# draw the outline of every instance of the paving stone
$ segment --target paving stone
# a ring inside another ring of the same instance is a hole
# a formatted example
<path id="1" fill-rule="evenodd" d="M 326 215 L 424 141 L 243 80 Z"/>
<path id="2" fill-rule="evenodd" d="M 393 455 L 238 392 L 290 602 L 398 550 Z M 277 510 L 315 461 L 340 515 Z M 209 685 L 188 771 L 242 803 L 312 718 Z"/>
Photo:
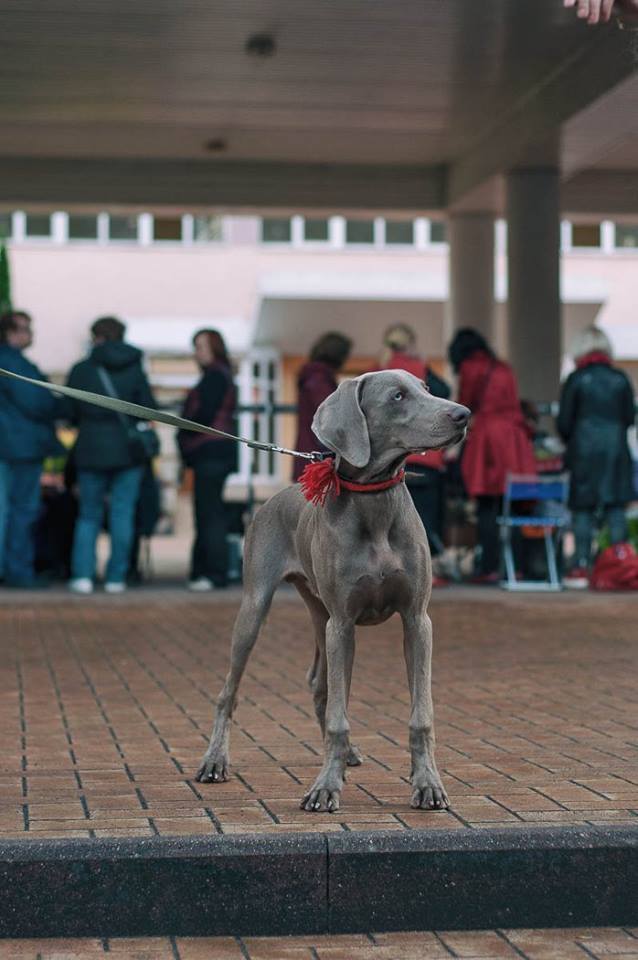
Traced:
<path id="1" fill-rule="evenodd" d="M 113 604 L 98 594 L 77 605 L 56 591 L 29 596 L 29 617 L 23 617 L 23 597 L 0 595 L 0 690 L 5 692 L 0 711 L 4 740 L 0 768 L 0 837 L 27 831 L 41 836 L 132 835 L 153 832 L 183 834 L 319 831 L 385 829 L 488 829 L 520 825 L 601 823 L 638 820 L 638 751 L 635 740 L 636 619 L 638 596 L 615 596 L 613 618 L 607 596 L 522 596 L 459 590 L 435 595 L 431 608 L 435 641 L 433 671 L 439 764 L 452 804 L 451 812 L 433 814 L 409 809 L 407 734 L 409 704 L 398 619 L 360 631 L 350 708 L 352 733 L 367 759 L 362 767 L 349 770 L 337 826 L 331 817 L 298 811 L 298 802 L 321 768 L 321 742 L 304 676 L 309 659 L 306 609 L 290 591 L 278 595 L 242 685 L 232 733 L 230 782 L 218 785 L 196 784 L 191 779 L 207 742 L 216 696 L 227 667 L 230 632 L 238 604 L 237 593 L 202 599 L 174 590 L 139 590 Z M 46 634 L 48 659 L 44 659 L 41 638 Z"/>

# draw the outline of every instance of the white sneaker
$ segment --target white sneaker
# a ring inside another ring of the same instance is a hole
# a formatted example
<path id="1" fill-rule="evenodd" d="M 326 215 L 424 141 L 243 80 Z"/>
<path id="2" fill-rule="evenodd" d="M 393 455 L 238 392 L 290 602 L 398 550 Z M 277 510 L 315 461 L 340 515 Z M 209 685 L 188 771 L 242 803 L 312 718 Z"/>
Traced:
<path id="1" fill-rule="evenodd" d="M 189 581 L 187 585 L 188 589 L 193 592 L 207 592 L 214 589 L 214 584 L 209 578 L 203 577 L 197 578 L 199 579 Z"/>
<path id="2" fill-rule="evenodd" d="M 119 594 L 125 592 L 126 588 L 126 584 L 122 582 L 106 582 L 104 585 L 104 589 L 106 593 L 113 594 Z"/>
<path id="3" fill-rule="evenodd" d="M 94 588 L 92 579 L 86 578 L 77 578 L 69 581 L 68 585 L 71 592 L 83 595 L 88 595 L 92 593 Z"/>

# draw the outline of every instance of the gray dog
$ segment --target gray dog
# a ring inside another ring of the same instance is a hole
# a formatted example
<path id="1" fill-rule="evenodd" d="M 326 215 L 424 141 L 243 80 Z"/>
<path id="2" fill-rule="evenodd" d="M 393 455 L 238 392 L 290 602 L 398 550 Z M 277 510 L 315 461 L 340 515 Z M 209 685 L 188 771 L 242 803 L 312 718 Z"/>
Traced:
<path id="1" fill-rule="evenodd" d="M 463 438 L 471 411 L 461 405 L 431 396 L 424 383 L 409 373 L 395 370 L 367 374 L 344 382 L 318 408 L 311 428 L 325 447 L 334 452 L 339 477 L 365 488 L 361 491 L 343 489 L 320 506 L 307 501 L 298 483 L 274 495 L 258 512 L 246 538 L 244 594 L 232 635 L 231 666 L 219 698 L 212 736 L 196 778 L 202 782 L 224 782 L 228 776 L 229 727 L 241 678 L 278 584 L 284 580 L 294 583 L 307 605 L 314 627 L 317 652 L 308 677 L 325 746 L 325 760 L 319 775 L 300 803 L 306 811 L 338 810 L 346 766 L 362 762 L 357 750 L 350 744 L 347 711 L 353 665 L 355 626 L 381 624 L 396 612 L 402 617 L 411 703 L 409 742 L 411 757 L 412 808 L 443 808 L 449 804 L 435 764 L 431 671 L 432 631 L 427 609 L 431 591 L 431 559 L 424 529 L 403 481 L 373 492 L 364 487 L 397 480 L 407 454 L 451 445 Z"/>

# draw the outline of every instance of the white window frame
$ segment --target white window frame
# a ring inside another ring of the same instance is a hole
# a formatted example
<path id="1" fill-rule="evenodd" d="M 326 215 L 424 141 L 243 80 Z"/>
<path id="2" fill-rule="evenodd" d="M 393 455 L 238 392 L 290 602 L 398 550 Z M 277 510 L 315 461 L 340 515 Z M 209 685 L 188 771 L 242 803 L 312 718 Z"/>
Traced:
<path id="1" fill-rule="evenodd" d="M 153 229 L 153 215 L 149 213 L 141 213 L 138 218 L 138 243 L 142 246 L 150 246 L 154 244 Z"/>
<path id="2" fill-rule="evenodd" d="M 344 248 L 348 250 L 353 250 L 357 252 L 378 250 L 380 246 L 378 242 L 379 237 L 378 230 L 378 221 L 383 218 L 375 218 L 355 215 L 350 217 L 344 217 Z M 347 220 L 355 221 L 359 220 L 365 222 L 372 222 L 373 230 L 373 237 L 372 242 L 351 242 L 347 240 Z"/>
<path id="3" fill-rule="evenodd" d="M 254 378 L 253 367 L 256 362 L 265 367 L 272 362 L 275 366 L 274 391 L 274 403 L 281 403 L 282 378 L 281 358 L 279 352 L 274 348 L 254 349 L 241 359 L 235 380 L 237 388 L 239 406 L 251 405 L 255 402 L 254 391 L 256 383 L 260 389 L 267 389 L 271 382 L 265 377 Z M 284 465 L 282 456 L 275 455 L 275 473 L 268 472 L 268 451 L 254 450 L 243 444 L 239 444 L 239 459 L 237 472 L 229 477 L 229 482 L 249 484 L 252 479 L 253 484 L 280 483 L 283 476 Z M 272 437 L 268 437 L 268 413 L 254 414 L 249 412 L 239 414 L 239 435 L 247 439 L 254 439 L 254 417 L 258 415 L 260 427 L 260 439 L 280 445 L 281 423 L 280 417 L 274 417 L 274 431 Z M 252 458 L 256 458 L 257 470 L 251 475 Z"/>
<path id="4" fill-rule="evenodd" d="M 381 246 L 388 250 L 396 250 L 404 252 L 408 250 L 413 250 L 417 245 L 417 218 L 406 219 L 405 222 L 412 223 L 412 241 L 405 243 L 387 243 L 387 223 L 388 219 L 392 220 L 394 218 L 381 218 L 382 226 L 382 241 Z"/>
<path id="5" fill-rule="evenodd" d="M 147 214 L 151 219 L 151 236 L 150 243 L 162 247 L 175 246 L 182 245 L 185 241 L 185 224 L 187 216 L 190 226 L 190 236 L 192 240 L 192 217 L 189 215 L 173 216 L 169 214 L 163 215 Z M 155 219 L 174 219 L 180 221 L 180 238 L 176 239 L 158 239 L 154 237 L 154 225 Z"/>
<path id="6" fill-rule="evenodd" d="M 195 214 L 186 214 L 190 221 L 189 243 L 193 244 L 195 247 L 218 246 L 225 242 L 226 231 L 225 230 L 225 219 L 222 215 L 206 213 L 197 213 Z M 217 240 L 197 240 L 195 236 L 195 220 L 200 217 L 208 217 L 212 219 L 218 219 L 221 225 L 220 238 Z M 186 236 L 187 230 L 186 224 L 183 227 L 183 235 Z"/>
<path id="7" fill-rule="evenodd" d="M 434 222 L 439 223 L 439 222 L 446 223 L 446 219 L 444 217 L 439 220 L 438 218 L 427 218 L 427 246 L 436 250 L 443 250 L 449 248 L 449 240 L 437 241 L 432 240 L 432 225 Z"/>
<path id="8" fill-rule="evenodd" d="M 495 255 L 499 257 L 507 255 L 507 239 L 508 237 L 507 222 L 506 218 L 497 218 L 494 222 L 495 240 L 494 238 L 495 250 Z"/>
<path id="9" fill-rule="evenodd" d="M 15 211 L 2 211 L 2 215 L 7 215 L 9 220 L 9 236 L 2 238 L 8 241 L 15 241 Z"/>
<path id="10" fill-rule="evenodd" d="M 604 236 L 603 226 L 606 221 L 598 221 L 600 236 L 600 242 L 598 246 L 575 246 L 573 242 L 573 231 L 574 223 L 568 220 L 561 223 L 561 251 L 576 254 L 602 254 L 604 251 Z M 580 221 L 584 225 L 590 225 L 597 221 Z M 568 244 L 564 245 L 565 238 L 568 238 Z M 575 223 L 578 227 L 579 222 Z"/>
<path id="11" fill-rule="evenodd" d="M 12 234 L 14 243 L 23 243 L 27 242 L 26 231 L 26 213 L 23 211 L 14 211 L 13 218 L 13 227 Z"/>
<path id="12" fill-rule="evenodd" d="M 64 219 L 64 239 L 60 241 L 74 245 L 79 244 L 89 244 L 94 245 L 100 242 L 100 214 L 91 213 L 83 214 L 72 214 L 67 212 L 61 215 Z M 96 237 L 92 238 L 71 238 L 69 230 L 70 228 L 70 218 L 72 215 L 85 216 L 95 216 L 96 220 Z"/>
<path id="13" fill-rule="evenodd" d="M 25 243 L 39 245 L 48 245 L 55 242 L 56 243 L 64 242 L 63 235 L 64 228 L 63 224 L 60 233 L 60 220 L 57 221 L 58 226 L 56 231 L 56 219 L 57 212 L 52 211 L 48 214 L 50 218 L 50 232 L 48 236 L 33 236 L 27 235 L 27 211 L 16 211 L 17 221 L 20 225 L 20 242 Z M 34 212 L 30 215 L 36 216 L 40 214 Z M 16 220 L 14 220 L 14 228 L 16 225 Z M 14 233 L 14 239 L 18 239 Z M 64 218 L 64 213 L 60 215 Z"/>
<path id="14" fill-rule="evenodd" d="M 110 233 L 110 223 L 112 217 L 123 216 L 128 216 L 125 214 L 113 214 L 109 212 L 103 215 L 106 217 L 105 234 L 105 242 L 117 246 L 127 247 L 142 245 L 144 241 L 142 239 L 142 217 L 151 215 L 143 214 L 129 214 L 137 220 L 137 236 L 132 239 L 111 238 Z M 152 238 L 152 218 L 150 224 L 150 237 Z M 145 227 L 147 237 L 148 235 L 149 226 L 147 223 Z M 152 239 L 146 239 L 146 244 L 152 242 Z"/>
<path id="15" fill-rule="evenodd" d="M 309 217 L 298 215 L 291 217 L 291 239 L 292 245 L 296 248 L 300 248 L 316 250 L 324 250 L 334 246 L 334 217 L 326 216 Z M 326 240 L 307 240 L 305 237 L 305 221 L 313 219 L 326 220 L 328 228 L 328 235 Z"/>
<path id="16" fill-rule="evenodd" d="M 631 225 L 633 228 L 638 230 L 638 221 L 632 221 L 631 224 L 616 223 L 612 222 L 613 234 L 613 254 L 616 255 L 634 257 L 638 255 L 638 245 L 633 247 L 617 246 L 616 241 L 617 235 L 616 231 L 618 226 L 624 226 Z"/>
<path id="17" fill-rule="evenodd" d="M 293 246 L 298 246 L 299 242 L 295 243 L 296 231 L 299 229 L 295 227 L 295 217 L 265 217 L 260 217 L 259 232 L 259 238 L 258 243 L 261 248 L 278 250 L 285 249 L 289 249 Z M 271 219 L 282 220 L 288 219 L 291 224 L 291 233 L 290 240 L 280 240 L 276 241 L 268 240 L 264 240 L 263 235 L 263 224 L 264 220 L 273 220 Z"/>
<path id="18" fill-rule="evenodd" d="M 172 241 L 175 242 L 180 242 L 187 246 L 192 246 L 194 242 L 194 218 L 192 214 L 183 214 L 181 218 L 181 241 Z M 163 243 L 170 241 L 162 241 Z"/>
<path id="19" fill-rule="evenodd" d="M 414 245 L 416 249 L 422 251 L 427 249 L 429 245 L 429 221 L 423 217 L 419 217 L 414 220 Z"/>

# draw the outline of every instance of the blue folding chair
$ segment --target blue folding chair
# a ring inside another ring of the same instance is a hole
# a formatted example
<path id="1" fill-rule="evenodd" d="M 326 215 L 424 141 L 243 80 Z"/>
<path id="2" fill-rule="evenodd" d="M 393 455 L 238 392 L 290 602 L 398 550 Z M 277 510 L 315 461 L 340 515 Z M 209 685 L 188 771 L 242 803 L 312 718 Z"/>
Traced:
<path id="1" fill-rule="evenodd" d="M 502 588 L 510 590 L 527 590 L 558 591 L 563 588 L 558 574 L 557 555 L 564 527 L 568 524 L 569 514 L 566 506 L 569 486 L 569 474 L 544 476 L 507 474 L 503 504 L 503 514 L 498 519 L 501 532 L 501 540 L 506 578 L 501 583 Z M 517 580 L 514 561 L 512 539 L 514 528 L 532 527 L 542 529 L 545 545 L 548 576 L 547 580 Z M 534 513 L 530 515 L 512 515 L 512 505 L 523 501 L 534 502 Z"/>

